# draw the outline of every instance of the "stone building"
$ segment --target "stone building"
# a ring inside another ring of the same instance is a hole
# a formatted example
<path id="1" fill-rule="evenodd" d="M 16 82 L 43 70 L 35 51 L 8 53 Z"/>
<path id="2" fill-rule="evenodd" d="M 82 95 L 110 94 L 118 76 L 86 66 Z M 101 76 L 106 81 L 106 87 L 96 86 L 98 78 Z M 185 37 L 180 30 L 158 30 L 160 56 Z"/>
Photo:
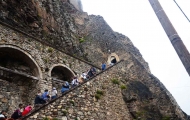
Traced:
<path id="1" fill-rule="evenodd" d="M 173 97 L 164 86 L 150 71 L 148 65 L 145 61 L 137 48 L 133 44 L 129 38 L 119 33 L 113 31 L 101 16 L 89 15 L 82 11 L 82 6 L 80 0 L 26 0 L 1 0 L 0 3 L 0 85 L 0 110 L 5 109 L 10 115 L 21 102 L 26 105 L 33 102 L 38 89 L 42 91 L 46 89 L 50 90 L 55 86 L 59 91 L 63 81 L 71 81 L 74 76 L 79 75 L 84 71 L 86 71 L 92 66 L 97 69 L 97 75 L 89 81 L 82 84 L 51 102 L 35 110 L 25 118 L 33 120 L 49 117 L 72 120 L 76 119 L 113 120 L 129 120 L 136 119 L 159 120 L 164 119 L 184 120 L 188 117 L 180 108 Z M 108 66 L 112 61 L 115 64 L 104 71 L 100 73 L 100 67 L 102 62 L 107 62 Z"/>

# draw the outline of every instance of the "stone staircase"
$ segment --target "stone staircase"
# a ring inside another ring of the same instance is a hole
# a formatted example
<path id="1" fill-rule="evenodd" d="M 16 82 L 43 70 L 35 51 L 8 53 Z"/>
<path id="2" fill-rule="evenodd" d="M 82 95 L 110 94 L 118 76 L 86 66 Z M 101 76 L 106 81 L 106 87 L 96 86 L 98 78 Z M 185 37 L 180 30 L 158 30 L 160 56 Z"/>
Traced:
<path id="1" fill-rule="evenodd" d="M 45 104 L 44 104 L 41 106 L 33 110 L 28 114 L 20 119 L 24 120 L 28 120 L 26 119 L 38 112 L 42 109 L 48 106 L 49 105 L 50 105 L 60 99 L 62 99 L 62 97 L 70 93 L 76 89 L 80 87 L 88 82 L 92 80 L 103 73 L 107 71 L 118 64 L 124 61 L 125 60 L 120 60 L 120 61 L 113 65 L 109 67 L 105 70 L 98 73 L 94 76 L 89 79 L 89 80 L 84 82 L 81 84 L 77 86 L 72 88 L 60 96 L 59 96 L 56 98 L 52 100 Z"/>

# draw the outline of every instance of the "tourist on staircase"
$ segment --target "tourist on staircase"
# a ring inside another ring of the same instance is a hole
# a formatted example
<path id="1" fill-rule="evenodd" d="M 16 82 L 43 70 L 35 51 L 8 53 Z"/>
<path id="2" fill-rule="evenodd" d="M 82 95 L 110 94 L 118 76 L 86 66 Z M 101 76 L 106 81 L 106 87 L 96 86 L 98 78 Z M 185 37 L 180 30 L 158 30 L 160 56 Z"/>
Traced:
<path id="1" fill-rule="evenodd" d="M 19 108 L 16 110 L 15 111 L 11 116 L 11 118 L 15 119 L 14 120 L 18 119 L 22 117 L 23 108 L 23 104 L 19 104 Z"/>
<path id="2" fill-rule="evenodd" d="M 6 113 L 5 109 L 4 111 L 3 109 L 2 112 L 0 114 L 0 118 L 7 118 Z"/>
<path id="3" fill-rule="evenodd" d="M 96 75 L 96 69 L 93 67 L 91 67 L 87 74 L 88 78 L 90 78 Z"/>
<path id="4" fill-rule="evenodd" d="M 62 94 L 69 90 L 69 83 L 67 82 L 65 82 L 62 86 L 61 92 Z"/>
<path id="5" fill-rule="evenodd" d="M 43 100 L 41 91 L 39 89 L 38 92 L 35 98 L 34 105 L 35 103 L 35 107 L 38 107 L 38 105 L 43 104 L 47 101 L 45 101 Z"/>
<path id="6" fill-rule="evenodd" d="M 50 98 L 48 90 L 46 89 L 42 95 L 43 100 L 46 102 L 48 102 Z"/>
<path id="7" fill-rule="evenodd" d="M 24 116 L 28 114 L 32 109 L 32 107 L 30 103 L 29 105 L 25 107 L 23 113 L 22 111 L 22 116 Z"/>
<path id="8" fill-rule="evenodd" d="M 72 87 L 74 87 L 78 85 L 79 85 L 79 81 L 77 77 L 75 76 L 72 81 L 71 83 Z"/>
<path id="9" fill-rule="evenodd" d="M 84 71 L 81 75 L 81 77 L 83 80 L 87 80 L 87 73 L 85 72 Z"/>
<path id="10" fill-rule="evenodd" d="M 101 69 L 102 71 L 106 69 L 106 63 L 104 62 L 102 62 Z"/>
<path id="11" fill-rule="evenodd" d="M 57 96 L 57 91 L 55 87 L 53 87 L 51 94 L 51 99 L 55 99 Z"/>

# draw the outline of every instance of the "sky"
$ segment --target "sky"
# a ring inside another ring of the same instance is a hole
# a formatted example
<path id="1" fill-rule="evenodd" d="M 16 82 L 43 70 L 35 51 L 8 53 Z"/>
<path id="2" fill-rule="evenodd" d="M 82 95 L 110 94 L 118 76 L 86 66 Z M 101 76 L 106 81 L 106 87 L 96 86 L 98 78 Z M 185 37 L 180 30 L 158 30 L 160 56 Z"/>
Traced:
<path id="1" fill-rule="evenodd" d="M 187 73 L 169 40 L 154 12 L 148 0 L 81 0 L 83 5 L 83 10 L 89 14 L 101 15 L 111 27 L 115 31 L 123 34 L 129 37 L 133 43 L 140 51 L 144 58 L 148 63 L 151 71 L 166 87 L 174 97 L 181 108 L 185 112 L 190 116 L 190 78 Z M 190 23 L 185 17 L 176 5 L 173 0 L 159 0 L 159 1 L 170 20 L 189 51 L 190 51 Z M 190 0 L 176 0 L 183 10 L 190 19 Z"/>

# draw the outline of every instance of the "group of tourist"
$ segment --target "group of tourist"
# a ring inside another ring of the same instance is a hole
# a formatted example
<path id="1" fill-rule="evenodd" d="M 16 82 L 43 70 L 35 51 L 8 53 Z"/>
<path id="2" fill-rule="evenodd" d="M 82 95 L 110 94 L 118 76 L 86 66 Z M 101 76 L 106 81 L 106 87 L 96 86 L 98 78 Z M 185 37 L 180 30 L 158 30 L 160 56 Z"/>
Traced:
<path id="1" fill-rule="evenodd" d="M 92 77 L 96 75 L 96 69 L 93 67 L 90 68 L 90 69 L 85 72 L 82 72 L 81 76 L 79 78 L 76 76 L 73 77 L 71 83 L 70 83 L 66 81 L 65 81 L 62 86 L 61 91 L 62 94 L 69 90 L 71 88 L 77 86 L 83 82 L 88 80 Z M 30 104 L 25 107 L 24 108 L 23 104 L 19 104 L 18 109 L 17 108 L 11 116 L 11 118 L 7 118 L 6 113 L 7 112 L 3 110 L 0 114 L 0 120 L 15 120 L 19 119 L 18 120 L 23 116 L 27 115 L 32 109 L 32 108 L 31 104 Z M 44 104 L 51 100 L 56 98 L 58 93 L 55 87 L 54 86 L 49 94 L 49 91 L 46 89 L 42 94 L 40 90 L 38 92 L 35 98 L 34 104 L 36 108 L 39 104 L 40 105 Z M 104 63 L 102 63 L 101 70 L 105 70 L 106 68 L 106 64 Z"/>
<path id="2" fill-rule="evenodd" d="M 76 76 L 73 77 L 71 83 L 70 83 L 66 81 L 65 80 L 62 86 L 61 91 L 62 94 L 69 90 L 69 89 L 74 87 L 77 86 L 83 82 L 96 75 L 96 69 L 93 67 L 91 67 L 87 72 L 83 72 L 79 78 Z M 41 104 L 47 103 L 48 101 L 56 98 L 57 97 L 57 93 L 58 93 L 55 87 L 53 87 L 50 93 L 47 89 L 43 92 L 45 93 L 41 93 L 40 89 L 37 94 L 34 102 L 36 106 L 40 105 Z"/>
<path id="3" fill-rule="evenodd" d="M 0 120 L 18 120 L 23 116 L 27 115 L 32 109 L 32 108 L 31 104 L 30 104 L 25 107 L 24 106 L 23 104 L 19 104 L 19 105 L 18 109 L 15 110 L 11 116 L 11 118 L 8 118 L 6 114 L 6 111 L 3 110 L 0 114 Z"/>

